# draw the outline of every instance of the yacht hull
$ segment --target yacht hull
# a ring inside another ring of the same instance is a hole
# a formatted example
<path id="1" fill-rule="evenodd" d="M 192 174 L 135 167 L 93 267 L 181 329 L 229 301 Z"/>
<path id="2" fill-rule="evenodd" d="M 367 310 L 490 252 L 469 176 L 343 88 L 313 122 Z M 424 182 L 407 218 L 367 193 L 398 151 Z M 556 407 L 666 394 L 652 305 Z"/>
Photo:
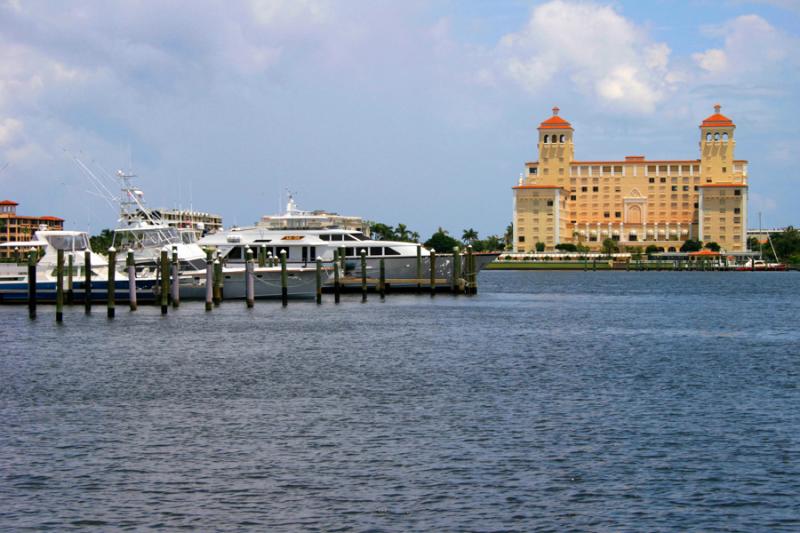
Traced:
<path id="1" fill-rule="evenodd" d="M 287 292 L 289 298 L 313 298 L 316 293 L 316 272 L 314 268 L 292 268 L 287 271 Z M 280 298 L 282 294 L 281 285 L 281 272 L 279 268 L 255 268 L 254 273 L 254 291 L 256 299 Z M 225 269 L 222 291 L 223 300 L 246 298 L 246 280 L 244 268 Z M 182 276 L 180 282 L 180 298 L 188 300 L 204 300 L 206 296 L 205 270 Z M 323 275 L 323 284 L 326 280 L 329 274 L 327 270 Z"/>

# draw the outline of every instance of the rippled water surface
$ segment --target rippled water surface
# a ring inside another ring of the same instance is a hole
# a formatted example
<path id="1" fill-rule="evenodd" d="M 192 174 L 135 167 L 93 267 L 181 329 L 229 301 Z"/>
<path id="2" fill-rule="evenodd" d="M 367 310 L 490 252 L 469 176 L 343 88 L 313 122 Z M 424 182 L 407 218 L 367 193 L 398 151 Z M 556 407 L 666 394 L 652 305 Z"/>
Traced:
<path id="1" fill-rule="evenodd" d="M 478 297 L 390 295 L 385 303 L 348 296 L 341 305 L 292 302 L 286 310 L 273 302 L 259 302 L 251 312 L 235 301 L 206 314 L 201 304 L 187 304 L 163 318 L 156 307 L 131 313 L 121 306 L 114 321 L 108 321 L 102 308 L 86 318 L 81 307 L 66 310 L 64 326 L 55 325 L 53 308 L 41 307 L 38 321 L 29 321 L 24 307 L 0 307 L 0 530 L 32 529 L 186 527 L 200 530 L 477 531 L 797 531 L 800 526 L 800 273 L 603 272 L 483 272 Z"/>

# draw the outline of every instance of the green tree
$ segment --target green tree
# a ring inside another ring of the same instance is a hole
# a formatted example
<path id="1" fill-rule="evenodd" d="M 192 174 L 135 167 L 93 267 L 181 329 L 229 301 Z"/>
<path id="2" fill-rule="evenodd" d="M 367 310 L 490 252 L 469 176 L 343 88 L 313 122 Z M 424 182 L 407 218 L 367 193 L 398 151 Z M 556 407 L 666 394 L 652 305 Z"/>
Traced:
<path id="1" fill-rule="evenodd" d="M 113 231 L 109 229 L 102 229 L 100 234 L 90 237 L 90 246 L 93 251 L 97 253 L 106 254 L 108 249 L 112 246 L 114 235 Z"/>
<path id="2" fill-rule="evenodd" d="M 440 252 L 447 253 L 451 252 L 454 247 L 462 244 L 459 241 L 449 236 L 446 230 L 444 230 L 440 227 L 424 244 L 428 249 L 432 248 Z"/>
<path id="3" fill-rule="evenodd" d="M 696 252 L 701 250 L 703 246 L 702 241 L 690 239 L 687 239 L 680 248 L 680 252 Z"/>
<path id="4" fill-rule="evenodd" d="M 747 249 L 751 251 L 761 251 L 761 244 L 758 238 L 756 237 L 749 237 L 747 240 Z"/>
<path id="5" fill-rule="evenodd" d="M 559 243 L 554 247 L 558 250 L 565 252 L 578 252 L 577 247 L 575 244 L 569 243 Z"/>
<path id="6" fill-rule="evenodd" d="M 394 232 L 394 238 L 395 240 L 407 242 L 410 237 L 410 233 L 406 225 L 399 222 Z"/>
<path id="7" fill-rule="evenodd" d="M 499 236 L 495 235 L 491 235 L 482 240 L 483 246 L 483 251 L 501 251 L 504 247 L 504 243 L 503 239 Z"/>
<path id="8" fill-rule="evenodd" d="M 535 242 L 535 248 L 537 252 L 544 252 L 545 248 L 545 243 L 541 242 L 537 242 L 536 244 Z"/>
<path id="9" fill-rule="evenodd" d="M 715 242 L 709 242 L 705 244 L 704 248 L 714 252 L 719 252 L 721 248 L 719 244 Z"/>
<path id="10" fill-rule="evenodd" d="M 506 250 L 513 249 L 513 222 L 506 227 L 506 230 L 504 236 L 505 246 Z"/>
<path id="11" fill-rule="evenodd" d="M 380 240 L 394 240 L 395 232 L 393 227 L 382 223 L 370 223 L 370 231 L 373 239 Z"/>
<path id="12" fill-rule="evenodd" d="M 663 252 L 665 250 L 661 247 L 659 247 L 653 244 L 649 244 L 645 249 L 645 253 L 648 257 L 652 257 L 655 253 Z"/>
<path id="13" fill-rule="evenodd" d="M 463 230 L 462 235 L 462 241 L 465 243 L 469 243 L 471 244 L 478 239 L 478 232 L 472 228 Z"/>
<path id="14" fill-rule="evenodd" d="M 602 243 L 601 250 L 603 254 L 610 255 L 618 252 L 618 247 L 617 242 L 610 238 L 606 238 Z"/>

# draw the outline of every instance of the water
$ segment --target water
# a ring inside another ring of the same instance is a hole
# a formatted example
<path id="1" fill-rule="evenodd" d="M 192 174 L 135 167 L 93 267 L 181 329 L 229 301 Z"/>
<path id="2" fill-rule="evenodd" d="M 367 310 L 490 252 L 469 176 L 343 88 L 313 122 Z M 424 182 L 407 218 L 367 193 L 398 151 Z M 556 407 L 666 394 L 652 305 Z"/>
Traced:
<path id="1" fill-rule="evenodd" d="M 200 530 L 339 531 L 629 531 L 787 531 L 800 529 L 800 334 L 798 330 L 800 275 L 793 273 L 483 272 L 478 297 L 390 295 L 386 303 L 347 296 L 341 305 L 292 302 L 286 310 L 274 302 L 258 302 L 252 313 L 237 301 L 205 314 L 201 304 L 186 304 L 164 319 L 157 308 L 119 309 L 117 320 L 107 322 L 103 308 L 86 318 L 81 307 L 66 309 L 64 326 L 55 325 L 53 307 L 41 307 L 39 320 L 30 323 L 24 307 L 0 307 L 0 529 L 79 529 L 93 525 L 99 530 L 186 527 Z"/>

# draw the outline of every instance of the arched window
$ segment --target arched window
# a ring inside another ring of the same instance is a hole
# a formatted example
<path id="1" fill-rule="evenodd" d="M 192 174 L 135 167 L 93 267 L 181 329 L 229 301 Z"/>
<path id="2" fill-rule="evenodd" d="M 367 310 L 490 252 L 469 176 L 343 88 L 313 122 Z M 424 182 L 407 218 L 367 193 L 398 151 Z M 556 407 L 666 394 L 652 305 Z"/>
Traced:
<path id="1" fill-rule="evenodd" d="M 543 141 L 545 144 L 549 142 L 549 135 L 545 135 L 544 137 L 544 141 Z"/>
<path id="2" fill-rule="evenodd" d="M 719 132 L 715 132 L 714 135 L 714 139 L 715 141 L 719 141 L 720 140 L 720 136 Z"/>
<path id="3" fill-rule="evenodd" d="M 729 135 L 726 131 L 724 134 L 723 132 L 722 139 L 725 143 L 726 142 L 729 140 Z"/>
<path id="4" fill-rule="evenodd" d="M 565 141 L 565 135 L 562 134 L 560 137 L 560 143 L 564 143 Z"/>
<path id="5" fill-rule="evenodd" d="M 709 131 L 706 135 L 706 141 L 709 142 L 710 142 L 712 138 L 712 135 Z"/>
<path id="6" fill-rule="evenodd" d="M 676 252 L 676 248 L 674 247 L 669 247 L 668 250 L 668 252 Z"/>

